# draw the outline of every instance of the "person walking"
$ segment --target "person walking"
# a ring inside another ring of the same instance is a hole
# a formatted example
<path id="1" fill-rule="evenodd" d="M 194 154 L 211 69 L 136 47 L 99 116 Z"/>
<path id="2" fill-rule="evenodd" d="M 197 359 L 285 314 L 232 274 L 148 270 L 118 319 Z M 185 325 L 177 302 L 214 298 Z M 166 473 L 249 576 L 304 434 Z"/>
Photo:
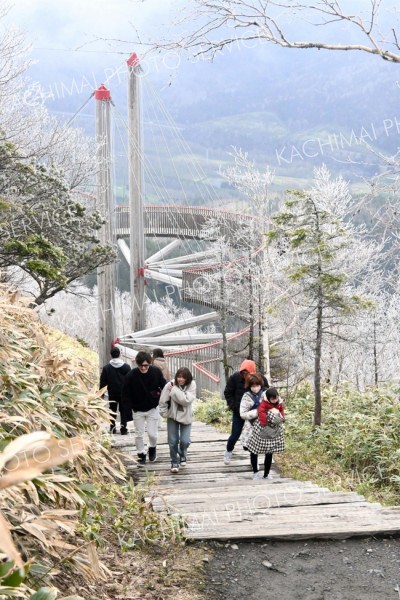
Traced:
<path id="1" fill-rule="evenodd" d="M 225 465 L 229 465 L 231 461 L 233 451 L 236 443 L 240 437 L 244 425 L 244 421 L 240 416 L 240 404 L 243 396 L 246 391 L 245 384 L 245 379 L 247 375 L 256 373 L 256 365 L 254 361 L 250 360 L 244 360 L 241 365 L 239 371 L 234 373 L 228 378 L 224 392 L 224 394 L 228 407 L 232 412 L 232 417 L 231 434 L 228 439 L 226 449 L 224 455 L 224 461 Z M 263 387 L 269 388 L 268 380 L 263 375 Z"/>
<path id="2" fill-rule="evenodd" d="M 125 376 L 131 371 L 131 367 L 120 358 L 120 352 L 119 348 L 115 346 L 110 350 L 111 359 L 108 364 L 103 367 L 100 376 L 100 389 L 107 387 L 107 392 L 109 404 L 110 416 L 110 433 L 116 433 L 116 426 L 115 419 L 118 408 L 120 408 L 121 418 L 120 432 L 122 436 L 127 434 L 126 420 L 120 406 L 121 400 L 122 387 Z"/>
<path id="3" fill-rule="evenodd" d="M 260 479 L 261 477 L 258 468 L 258 454 L 265 454 L 263 479 L 272 479 L 270 472 L 273 453 L 281 453 L 285 450 L 284 441 L 284 431 L 282 425 L 285 419 L 283 403 L 276 388 L 270 387 L 262 395 L 262 399 L 258 408 L 258 417 L 252 428 L 247 442 L 247 446 L 250 453 L 251 464 L 253 471 L 253 479 Z"/>
<path id="4" fill-rule="evenodd" d="M 159 408 L 161 416 L 166 417 L 167 421 L 168 444 L 169 444 L 171 463 L 171 473 L 178 473 L 180 467 L 186 466 L 187 460 L 187 450 L 190 444 L 190 438 L 193 419 L 193 403 L 196 397 L 196 384 L 189 369 L 185 367 L 178 369 L 174 381 L 169 382 L 162 391 Z"/>
<path id="5" fill-rule="evenodd" d="M 246 378 L 245 383 L 245 387 L 247 390 L 243 396 L 240 405 L 240 416 L 244 421 L 241 437 L 242 444 L 244 449 L 248 451 L 247 442 L 249 437 L 254 423 L 257 419 L 258 415 L 258 408 L 261 402 L 264 389 L 263 387 L 264 383 L 262 376 L 258 373 L 254 374 L 249 374 Z"/>
<path id="6" fill-rule="evenodd" d="M 168 382 L 171 378 L 170 373 L 168 366 L 167 361 L 161 348 L 155 348 L 152 353 L 152 364 L 160 368 L 165 378 Z"/>
<path id="7" fill-rule="evenodd" d="M 137 366 L 130 371 L 126 376 L 123 383 L 121 400 L 123 409 L 126 413 L 132 414 L 135 431 L 135 441 L 138 460 L 138 464 L 143 465 L 146 463 L 146 454 L 144 443 L 144 431 L 146 425 L 148 440 L 148 454 L 150 463 L 156 461 L 156 449 L 158 434 L 159 409 L 158 407 L 162 390 L 167 383 L 161 371 L 158 367 L 151 365 L 151 358 L 150 354 L 144 351 L 139 351 L 135 360 Z"/>

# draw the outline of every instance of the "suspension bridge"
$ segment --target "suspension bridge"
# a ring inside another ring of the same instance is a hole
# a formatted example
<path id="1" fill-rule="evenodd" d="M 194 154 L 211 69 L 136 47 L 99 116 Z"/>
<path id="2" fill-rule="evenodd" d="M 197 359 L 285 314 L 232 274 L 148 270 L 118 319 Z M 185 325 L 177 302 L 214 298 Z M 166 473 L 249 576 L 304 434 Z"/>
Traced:
<path id="1" fill-rule="evenodd" d="M 178 366 L 186 366 L 194 370 L 200 394 L 205 390 L 218 391 L 225 385 L 221 350 L 223 341 L 229 345 L 229 365 L 234 371 L 248 352 L 248 338 L 255 336 L 264 343 L 259 345 L 258 352 L 263 358 L 269 354 L 259 349 L 268 347 L 265 323 L 254 318 L 254 311 L 249 315 L 249 300 L 242 298 L 241 288 L 243 284 L 247 258 L 262 260 L 264 222 L 262 218 L 242 213 L 202 206 L 176 205 L 174 201 L 155 205 L 144 205 L 144 182 L 143 127 L 141 97 L 141 73 L 139 59 L 134 53 L 128 61 L 128 117 L 126 123 L 128 135 L 129 205 L 122 206 L 114 204 L 111 135 L 111 109 L 113 105 L 110 91 L 102 84 L 95 93 L 96 105 L 96 134 L 98 167 L 97 184 L 97 205 L 107 221 L 100 232 L 100 242 L 117 244 L 123 257 L 129 266 L 131 301 L 131 333 L 122 334 L 116 330 L 115 313 L 115 264 L 98 269 L 99 311 L 99 352 L 100 364 L 107 363 L 110 346 L 117 341 L 127 356 L 133 357 L 138 350 L 162 347 L 174 372 Z M 146 284 L 150 281 L 173 287 L 182 301 L 211 309 L 206 314 L 202 308 L 199 315 L 148 328 L 146 320 Z M 217 256 L 215 245 L 222 240 L 235 248 L 235 260 L 226 260 L 222 252 Z M 235 324 L 235 332 L 219 331 L 221 311 Z M 145 257 L 145 237 L 158 240 L 158 250 L 149 256 Z M 221 292 L 221 285 L 231 289 L 228 301 Z M 205 331 L 200 329 L 213 323 L 214 327 Z M 252 248 L 247 247 L 250 236 L 253 241 Z M 265 372 L 270 370 L 266 359 Z"/>

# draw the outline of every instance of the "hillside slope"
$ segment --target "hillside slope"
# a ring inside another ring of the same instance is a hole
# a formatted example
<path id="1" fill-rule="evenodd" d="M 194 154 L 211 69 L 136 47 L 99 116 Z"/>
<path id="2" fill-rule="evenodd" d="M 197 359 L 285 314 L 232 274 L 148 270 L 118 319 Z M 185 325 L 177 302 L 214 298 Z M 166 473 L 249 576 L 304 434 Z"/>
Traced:
<path id="1" fill-rule="evenodd" d="M 126 482 L 125 470 L 118 454 L 112 451 L 108 434 L 108 410 L 97 388 L 98 368 L 96 355 L 68 337 L 41 324 L 34 311 L 26 307 L 28 301 L 0 285 L 0 597 L 5 599 L 18 597 L 23 600 L 80 600 L 88 598 L 107 600 L 118 598 L 151 598 L 201 600 L 198 592 L 200 551 L 181 546 L 180 522 L 153 514 L 145 499 L 147 489 Z M 44 473 L 48 459 L 45 445 L 26 446 L 33 433 L 36 439 L 49 439 L 59 449 L 74 441 L 86 447 L 89 451 L 62 465 L 64 458 L 58 461 L 56 467 Z M 169 573 L 163 566 L 167 559 L 181 565 L 187 561 L 190 554 L 190 568 Z M 24 567 L 20 573 L 6 557 L 11 557 Z M 16 476 L 14 483 L 9 479 Z"/>

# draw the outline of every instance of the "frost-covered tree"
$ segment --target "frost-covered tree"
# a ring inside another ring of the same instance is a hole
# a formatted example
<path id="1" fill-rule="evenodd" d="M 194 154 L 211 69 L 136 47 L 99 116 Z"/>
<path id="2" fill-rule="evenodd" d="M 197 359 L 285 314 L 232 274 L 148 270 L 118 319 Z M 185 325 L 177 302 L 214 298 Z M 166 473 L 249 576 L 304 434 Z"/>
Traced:
<path id="1" fill-rule="evenodd" d="M 202 270 L 194 284 L 193 291 L 198 298 L 203 299 L 219 313 L 222 338 L 222 361 L 225 378 L 228 379 L 230 372 L 227 331 L 228 320 L 231 315 L 238 316 L 243 307 L 239 303 L 244 300 L 239 292 L 241 283 L 241 272 L 237 270 L 237 264 L 235 260 L 239 258 L 238 252 L 232 243 L 231 234 L 227 229 L 225 219 L 221 216 L 208 219 L 202 231 L 202 239 L 208 241 L 216 254 L 208 268 Z"/>
<path id="2" fill-rule="evenodd" d="M 4 18 L 10 10 L 10 3 L 6 0 L 0 0 L 0 143 L 12 142 L 19 150 L 20 159 L 32 160 L 63 173 L 63 180 L 70 190 L 87 183 L 89 179 L 93 179 L 95 168 L 95 146 L 94 141 L 77 128 L 71 127 L 50 115 L 44 104 L 45 96 L 39 93 L 40 87 L 38 83 L 29 79 L 29 44 L 25 33 L 5 23 Z"/>
<path id="3" fill-rule="evenodd" d="M 253 358 L 257 342 L 258 367 L 260 371 L 270 376 L 268 321 L 267 307 L 269 302 L 271 281 L 269 277 L 269 268 L 264 250 L 265 240 L 265 234 L 269 227 L 271 212 L 271 197 L 270 188 L 274 175 L 273 171 L 267 166 L 264 171 L 260 171 L 249 158 L 247 153 L 235 148 L 233 152 L 234 164 L 221 173 L 241 194 L 246 203 L 244 210 L 253 217 L 241 227 L 239 244 L 243 250 L 244 258 L 235 265 L 243 271 L 242 281 L 246 283 L 245 287 L 246 291 L 249 310 L 249 357 Z M 255 326 L 258 322 L 258 336 L 254 336 Z"/>
<path id="4" fill-rule="evenodd" d="M 357 314 L 351 322 L 337 328 L 335 342 L 331 350 L 332 355 L 331 384 L 337 384 L 347 380 L 355 383 L 358 389 L 362 390 L 371 385 L 379 385 L 386 382 L 399 380 L 400 342 L 400 332 L 398 326 L 398 316 L 400 308 L 400 298 L 397 290 L 391 292 L 381 291 L 370 295 L 373 305 L 370 309 Z"/>
<path id="5" fill-rule="evenodd" d="M 33 157 L 35 161 L 45 166 L 49 169 L 55 169 L 61 173 L 65 184 L 69 190 L 85 190 L 92 189 L 96 172 L 96 154 L 94 138 L 88 136 L 80 129 L 61 122 L 50 114 L 43 105 L 29 110 L 28 117 L 31 122 L 28 135 L 26 130 L 12 139 L 18 144 L 20 154 L 26 159 Z"/>
<path id="6" fill-rule="evenodd" d="M 73 197 L 64 181 L 57 172 L 34 161 L 27 162 L 22 159 L 14 145 L 7 143 L 0 147 L 0 268 L 18 267 L 36 282 L 35 303 L 39 305 L 78 279 L 88 274 L 98 267 L 115 260 L 115 252 L 111 246 L 100 244 L 97 233 L 104 221 L 98 212 L 90 212 Z"/>
<path id="7" fill-rule="evenodd" d="M 30 65 L 28 58 L 27 60 L 28 45 L 24 33 L 14 27 L 7 27 L 3 24 L 3 20 L 8 13 L 10 8 L 10 4 L 4 0 L 0 0 L 0 96 L 2 102 L 10 100 L 16 93 L 20 92 L 25 82 L 24 77 Z"/>
<path id="8" fill-rule="evenodd" d="M 297 305 L 302 322 L 312 322 L 314 370 L 314 392 L 315 396 L 314 425 L 321 425 L 321 364 L 323 344 L 332 326 L 348 318 L 359 310 L 370 306 L 370 302 L 361 296 L 356 286 L 376 252 L 376 248 L 372 244 L 360 243 L 363 232 L 346 219 L 351 203 L 351 198 L 346 182 L 340 178 L 333 179 L 325 166 L 315 170 L 313 187 L 308 192 L 292 191 L 285 201 L 284 210 L 273 217 L 273 227 L 268 234 L 269 243 L 287 243 L 285 272 L 292 285 L 290 296 Z"/>
<path id="9" fill-rule="evenodd" d="M 98 232 L 103 223 L 102 215 L 81 194 L 82 189 L 89 189 L 95 174 L 95 143 L 79 130 L 58 122 L 37 99 L 34 93 L 35 85 L 27 80 L 27 45 L 23 34 L 11 28 L 2 28 L 0 23 L 0 271 L 2 280 L 25 273 L 24 286 L 33 291 L 36 304 L 40 304 L 81 277 L 115 259 L 114 248 L 98 243 Z M 0 0 L 0 21 L 7 11 L 6 3 Z M 80 195 L 72 195 L 70 191 L 79 189 Z"/>

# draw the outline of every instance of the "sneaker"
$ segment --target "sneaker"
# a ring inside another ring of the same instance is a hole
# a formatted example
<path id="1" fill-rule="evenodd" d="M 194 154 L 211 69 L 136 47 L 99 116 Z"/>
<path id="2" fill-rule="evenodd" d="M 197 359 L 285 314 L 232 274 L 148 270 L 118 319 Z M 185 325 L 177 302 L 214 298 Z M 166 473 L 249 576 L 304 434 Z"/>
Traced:
<path id="1" fill-rule="evenodd" d="M 120 431 L 120 435 L 127 435 L 128 433 L 127 429 L 126 427 L 122 427 L 121 425 Z"/>
<path id="2" fill-rule="evenodd" d="M 224 454 L 224 461 L 225 465 L 229 465 L 231 461 L 232 456 L 232 452 L 230 452 L 226 450 Z"/>
<path id="3" fill-rule="evenodd" d="M 156 447 L 149 447 L 148 451 L 149 459 L 150 462 L 155 462 L 157 456 Z"/>
<path id="4" fill-rule="evenodd" d="M 175 464 L 172 464 L 171 469 L 170 468 L 171 473 L 179 473 L 179 465 Z"/>
<path id="5" fill-rule="evenodd" d="M 145 465 L 146 461 L 146 454 L 144 453 L 138 453 L 137 456 L 137 461 L 138 465 Z"/>
<path id="6" fill-rule="evenodd" d="M 269 475 L 262 477 L 265 479 L 272 480 L 273 478 L 274 477 L 270 474 L 267 474 Z"/>
<path id="7" fill-rule="evenodd" d="M 187 465 L 187 461 L 186 457 L 182 457 L 180 461 L 180 466 L 183 467 Z"/>
<path id="8" fill-rule="evenodd" d="M 253 480 L 256 480 L 261 479 L 261 476 L 259 472 L 257 472 L 253 474 Z"/>

